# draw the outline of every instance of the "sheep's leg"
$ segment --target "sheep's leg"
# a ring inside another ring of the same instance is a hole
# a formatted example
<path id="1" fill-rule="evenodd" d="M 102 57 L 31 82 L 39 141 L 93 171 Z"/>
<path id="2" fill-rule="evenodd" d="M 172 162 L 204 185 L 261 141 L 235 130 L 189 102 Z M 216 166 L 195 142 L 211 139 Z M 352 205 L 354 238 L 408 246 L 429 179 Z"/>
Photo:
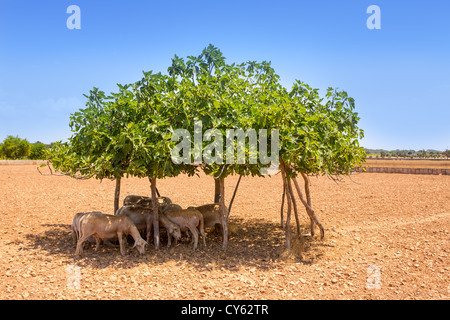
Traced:
<path id="1" fill-rule="evenodd" d="M 167 229 L 167 234 L 168 242 L 167 247 L 169 248 L 171 245 L 171 239 L 172 237 L 168 230 Z M 176 242 L 176 239 L 175 240 Z"/>
<path id="2" fill-rule="evenodd" d="M 193 244 L 194 240 L 193 236 L 191 239 L 191 236 L 188 230 L 186 232 L 187 240 L 189 241 L 190 238 L 190 244 Z"/>
<path id="3" fill-rule="evenodd" d="M 185 231 L 186 237 L 186 241 L 189 241 L 189 239 L 191 244 L 192 244 L 194 240 L 193 241 L 193 237 L 192 239 L 191 236 L 189 232 L 189 230 L 187 230 Z"/>
<path id="4" fill-rule="evenodd" d="M 76 245 L 77 243 L 77 235 L 72 225 L 71 228 L 71 235 L 73 240 L 73 244 Z"/>
<path id="5" fill-rule="evenodd" d="M 117 235 L 117 236 L 119 240 L 120 252 L 123 257 L 125 254 L 125 246 L 122 232 L 118 232 Z"/>
<path id="6" fill-rule="evenodd" d="M 82 243 L 80 243 L 79 239 L 76 247 L 75 256 L 81 256 L 83 252 L 82 247 Z"/>
<path id="7" fill-rule="evenodd" d="M 203 240 L 203 244 L 206 249 L 206 236 L 204 231 L 201 232 L 201 233 Z"/>
<path id="8" fill-rule="evenodd" d="M 84 243 L 88 238 L 90 236 L 84 237 L 86 236 L 81 236 L 78 240 L 76 249 L 75 254 L 77 256 L 81 256 L 83 253 L 83 247 Z"/>
<path id="9" fill-rule="evenodd" d="M 203 229 L 199 229 L 199 234 L 202 236 L 203 242 L 204 247 L 206 248 L 206 239 L 205 241 L 206 236 L 204 231 Z"/>
<path id="10" fill-rule="evenodd" d="M 193 227 L 195 228 L 189 227 L 189 229 L 191 232 L 193 236 L 194 245 L 193 250 L 196 250 L 198 242 L 198 232 L 197 228 Z"/>
<path id="11" fill-rule="evenodd" d="M 100 246 L 100 238 L 96 237 L 95 236 L 96 244 L 95 252 L 97 252 Z"/>

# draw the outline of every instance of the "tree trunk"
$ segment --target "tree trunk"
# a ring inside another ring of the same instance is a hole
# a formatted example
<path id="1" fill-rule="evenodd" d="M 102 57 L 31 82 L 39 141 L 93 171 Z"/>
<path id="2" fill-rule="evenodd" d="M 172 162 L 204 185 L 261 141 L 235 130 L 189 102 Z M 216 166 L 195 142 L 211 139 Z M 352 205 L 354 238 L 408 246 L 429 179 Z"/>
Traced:
<path id="1" fill-rule="evenodd" d="M 220 199 L 220 184 L 219 179 L 215 179 L 214 177 L 215 185 L 214 202 L 215 203 L 219 203 Z"/>
<path id="2" fill-rule="evenodd" d="M 289 192 L 286 192 L 287 203 L 288 207 L 287 212 L 286 222 L 284 228 L 285 226 L 286 246 L 289 250 L 291 246 L 290 241 L 290 222 L 292 206 L 291 195 Z M 287 180 L 284 174 L 283 176 L 283 182 L 285 185 L 285 189 L 288 190 Z"/>
<path id="3" fill-rule="evenodd" d="M 156 191 L 157 197 L 160 197 L 160 194 L 158 188 L 155 187 Z M 152 183 L 152 178 L 150 177 L 148 177 L 150 184 Z M 151 192 L 151 188 L 150 186 L 150 190 Z"/>
<path id="4" fill-rule="evenodd" d="M 219 201 L 220 206 L 221 220 L 223 228 L 223 243 L 222 250 L 226 250 L 227 249 L 228 241 L 228 224 L 227 217 L 228 215 L 227 210 L 225 204 L 225 191 L 224 178 L 218 178 L 219 182 L 219 190 L 220 194 Z"/>
<path id="5" fill-rule="evenodd" d="M 242 177 L 242 175 L 240 175 L 237 183 L 234 190 L 232 198 L 228 207 L 227 218 L 227 222 L 228 224 L 228 219 L 231 211 L 232 205 L 234 201 L 237 191 L 238 188 Z"/>
<path id="6" fill-rule="evenodd" d="M 307 175 L 303 173 L 301 173 L 305 183 L 305 191 L 307 203 L 312 209 L 310 192 L 309 183 L 309 179 Z M 314 220 L 310 215 L 310 223 L 311 235 L 314 236 L 315 232 L 315 224 Z"/>
<path id="7" fill-rule="evenodd" d="M 321 232 L 321 239 L 323 239 L 324 235 L 324 229 L 314 212 L 314 210 L 308 204 L 305 200 L 303 196 L 300 188 L 298 184 L 296 179 L 294 179 L 294 184 L 296 188 L 298 195 L 301 201 L 305 207 L 307 212 L 310 217 L 311 221 L 312 220 L 318 225 Z"/>
<path id="8" fill-rule="evenodd" d="M 158 205 L 156 189 L 156 178 L 149 178 L 151 183 L 151 184 L 152 205 L 154 217 L 153 221 L 154 239 L 154 243 L 155 249 L 159 249 L 160 244 L 159 229 L 159 220 Z"/>
<path id="9" fill-rule="evenodd" d="M 288 192 L 290 195 L 294 211 L 295 221 L 296 219 L 297 232 L 300 237 L 300 224 L 299 220 L 297 207 L 296 202 L 294 195 L 292 186 L 291 179 L 287 179 L 288 187 Z"/>
<path id="10" fill-rule="evenodd" d="M 294 213 L 296 221 L 297 231 L 298 235 L 300 235 L 300 224 L 296 202 L 292 186 L 291 179 L 288 179 L 286 173 L 286 166 L 284 162 L 282 162 L 283 170 L 280 172 L 282 172 L 282 176 L 286 184 L 284 184 L 284 191 L 289 195 L 291 200 L 291 204 L 294 210 Z"/>
<path id="11" fill-rule="evenodd" d="M 115 196 L 114 199 L 114 213 L 112 214 L 116 214 L 116 213 L 119 208 L 120 189 L 121 183 L 121 178 L 116 178 Z"/>
<path id="12" fill-rule="evenodd" d="M 280 213 L 281 219 L 281 228 L 284 228 L 284 206 L 286 195 L 286 187 L 284 182 L 284 178 L 282 178 L 283 182 L 283 189 L 282 200 Z"/>

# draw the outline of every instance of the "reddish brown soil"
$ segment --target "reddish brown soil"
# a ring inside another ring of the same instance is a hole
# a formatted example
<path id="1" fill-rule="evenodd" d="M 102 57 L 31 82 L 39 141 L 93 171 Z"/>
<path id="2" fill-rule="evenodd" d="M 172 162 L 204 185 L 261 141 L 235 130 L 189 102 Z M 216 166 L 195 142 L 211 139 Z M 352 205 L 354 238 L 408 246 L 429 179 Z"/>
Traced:
<path id="1" fill-rule="evenodd" d="M 433 168 L 450 169 L 450 160 L 419 160 L 413 159 L 415 160 L 403 159 L 366 159 L 366 160 L 363 166 L 376 167 L 384 167 L 407 168 Z"/>
<path id="2" fill-rule="evenodd" d="M 279 175 L 269 178 L 243 178 L 231 213 L 229 249 L 221 252 L 221 238 L 208 233 L 206 249 L 201 244 L 195 253 L 189 243 L 181 243 L 169 249 L 164 246 L 157 252 L 152 244 L 142 257 L 129 245 L 127 255 L 122 257 L 117 248 L 102 247 L 96 254 L 91 246 L 85 250 L 85 257 L 76 260 L 69 227 L 75 212 L 95 210 L 112 213 L 115 182 L 94 180 L 82 181 L 64 177 L 40 176 L 35 166 L 0 166 L 0 299 L 450 299 L 449 273 L 450 269 L 450 176 L 386 174 L 357 174 L 337 184 L 326 177 L 312 178 L 312 204 L 325 228 L 325 240 L 310 236 L 308 220 L 304 210 L 300 210 L 303 240 L 295 241 L 290 252 L 285 249 L 284 231 L 280 227 L 281 179 Z M 208 204 L 213 198 L 213 179 L 203 176 L 199 177 L 179 177 L 157 181 L 160 192 L 182 206 Z M 147 179 L 128 178 L 123 180 L 121 200 L 128 194 L 149 195 L 149 183 Z M 366 285 L 377 274 L 367 273 L 370 265 L 379 270 L 379 289 Z M 226 178 L 227 204 L 231 196 L 237 177 Z M 72 269 L 80 272 L 80 288 L 68 286 L 75 273 Z"/>

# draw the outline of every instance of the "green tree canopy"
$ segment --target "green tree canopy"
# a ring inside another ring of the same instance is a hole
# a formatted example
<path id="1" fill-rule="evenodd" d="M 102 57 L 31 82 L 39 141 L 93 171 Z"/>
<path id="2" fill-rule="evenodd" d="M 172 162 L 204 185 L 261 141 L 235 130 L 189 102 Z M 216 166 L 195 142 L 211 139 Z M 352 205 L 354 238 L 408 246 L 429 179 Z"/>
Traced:
<path id="1" fill-rule="evenodd" d="M 228 138 L 229 129 L 246 131 L 252 129 L 260 134 L 265 131 L 271 149 L 277 131 L 279 139 L 279 154 L 285 179 L 285 186 L 298 175 L 348 175 L 353 167 L 362 163 L 366 153 L 358 144 L 364 133 L 358 126 L 359 117 L 355 110 L 355 101 L 344 91 L 328 88 L 323 98 L 319 95 L 319 91 L 298 80 L 289 89 L 281 86 L 279 77 L 269 62 L 250 61 L 238 64 L 227 64 L 226 59 L 218 48 L 210 45 L 197 56 L 188 56 L 186 60 L 175 55 L 165 75 L 160 73 L 144 72 L 140 80 L 132 84 L 118 85 L 118 92 L 107 95 L 95 87 L 87 96 L 86 107 L 71 115 L 70 124 L 73 134 L 68 141 L 55 144 L 50 153 L 50 160 L 55 168 L 75 177 L 119 179 L 125 175 L 157 179 L 176 176 L 181 173 L 193 175 L 201 168 L 206 174 L 222 179 L 231 174 L 263 176 L 264 170 L 271 164 L 260 160 L 264 154 L 260 148 L 252 148 L 246 143 L 243 150 L 236 147 L 231 151 L 216 143 L 218 136 Z M 202 141 L 200 146 L 192 139 L 188 159 L 198 164 L 174 163 L 172 153 L 178 142 L 172 136 L 177 129 L 185 129 L 193 139 L 199 135 Z M 312 220 L 314 216 L 309 199 L 304 204 Z M 243 163 L 227 161 L 238 158 L 243 152 L 247 161 Z M 250 163 L 249 158 L 255 156 L 258 161 Z M 216 160 L 207 162 L 205 157 Z M 201 128 L 195 127 L 200 122 Z"/>

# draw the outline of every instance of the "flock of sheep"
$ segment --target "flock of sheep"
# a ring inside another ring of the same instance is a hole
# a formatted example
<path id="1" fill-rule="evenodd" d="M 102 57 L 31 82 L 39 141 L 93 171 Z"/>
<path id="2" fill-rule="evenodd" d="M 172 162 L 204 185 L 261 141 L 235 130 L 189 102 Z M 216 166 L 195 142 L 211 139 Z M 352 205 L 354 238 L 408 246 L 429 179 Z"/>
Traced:
<path id="1" fill-rule="evenodd" d="M 125 244 L 129 234 L 134 240 L 134 245 L 140 254 L 145 253 L 145 247 L 149 242 L 153 225 L 154 217 L 151 198 L 142 196 L 130 195 L 123 200 L 123 205 L 114 215 L 104 214 L 98 211 L 90 212 L 82 212 L 75 214 L 71 227 L 71 233 L 76 248 L 75 255 L 80 257 L 83 253 L 83 248 L 86 241 L 96 244 L 96 252 L 102 239 L 105 244 L 111 245 L 113 241 L 118 240 L 121 254 L 125 255 Z M 202 238 L 204 246 L 206 245 L 204 228 L 209 227 L 222 228 L 219 207 L 217 203 L 184 209 L 171 201 L 168 197 L 158 197 L 159 223 L 160 227 L 166 229 L 169 248 L 171 244 L 171 239 L 175 238 L 175 243 L 181 239 L 181 232 L 192 233 L 193 249 L 197 248 L 199 234 Z M 142 239 L 142 234 L 146 235 L 146 240 Z"/>

